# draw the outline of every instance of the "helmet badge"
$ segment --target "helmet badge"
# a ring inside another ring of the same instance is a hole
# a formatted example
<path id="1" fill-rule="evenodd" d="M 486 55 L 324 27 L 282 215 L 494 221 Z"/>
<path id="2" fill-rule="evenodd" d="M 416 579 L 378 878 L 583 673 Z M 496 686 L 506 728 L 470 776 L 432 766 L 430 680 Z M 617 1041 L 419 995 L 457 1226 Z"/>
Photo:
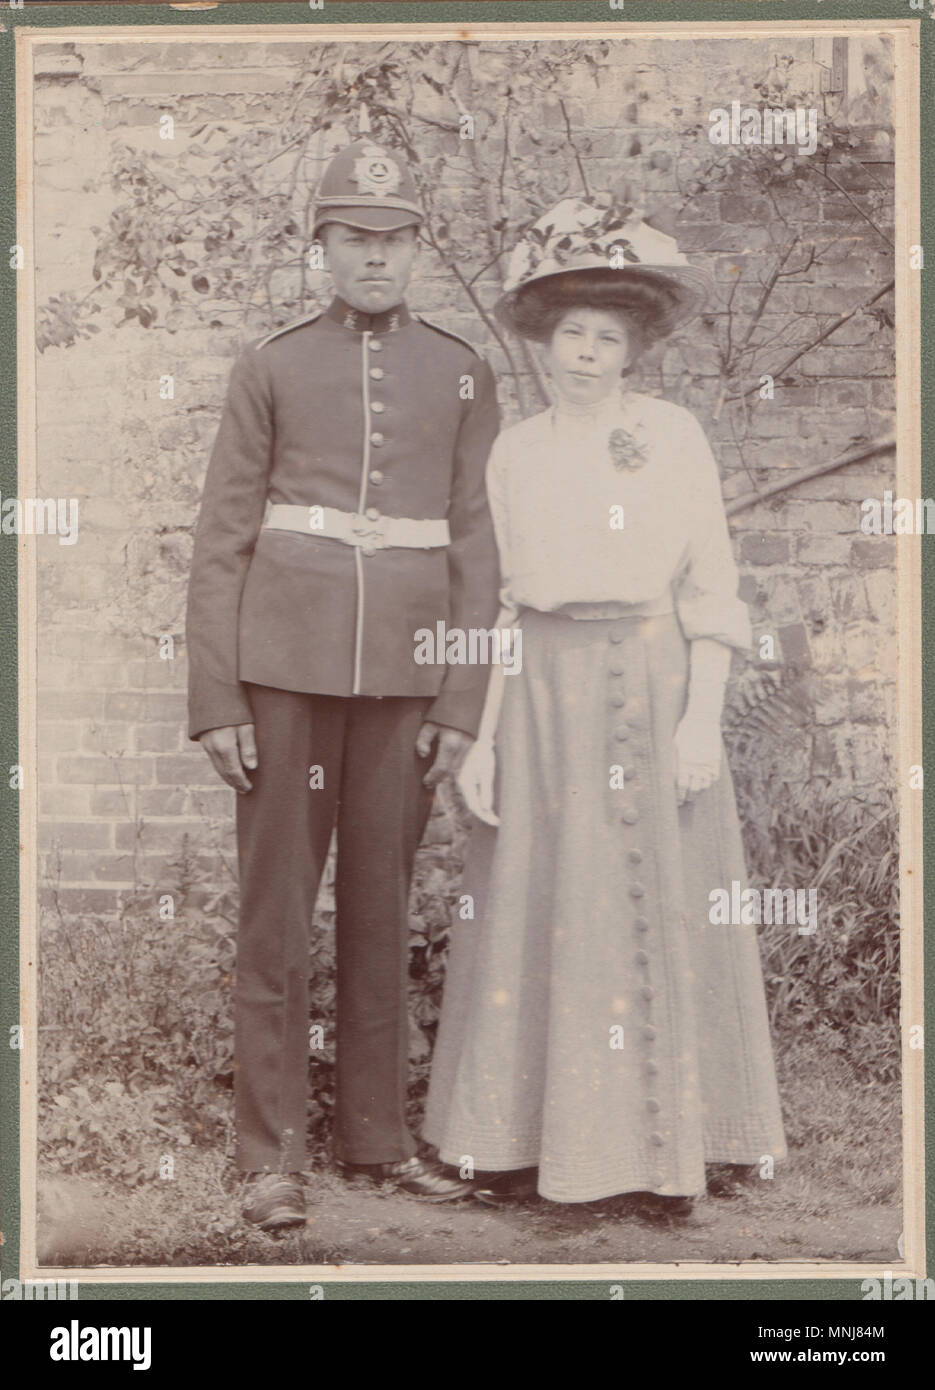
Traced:
<path id="1" fill-rule="evenodd" d="M 399 166 L 386 152 L 376 145 L 369 145 L 355 161 L 351 180 L 356 183 L 360 193 L 381 197 L 396 192 L 401 182 L 401 171 Z"/>

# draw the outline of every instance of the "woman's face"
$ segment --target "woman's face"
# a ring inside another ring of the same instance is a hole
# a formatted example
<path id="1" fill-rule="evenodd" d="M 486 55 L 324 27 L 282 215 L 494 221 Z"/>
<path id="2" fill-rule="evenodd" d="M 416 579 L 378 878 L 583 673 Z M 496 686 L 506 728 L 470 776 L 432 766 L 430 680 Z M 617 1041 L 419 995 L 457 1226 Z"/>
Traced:
<path id="1" fill-rule="evenodd" d="M 584 404 L 601 399 L 619 387 L 621 371 L 628 365 L 632 338 L 621 315 L 610 311 L 591 308 L 574 308 L 565 312 L 554 329 L 548 348 L 549 364 L 555 386 L 559 393 L 572 402 Z"/>

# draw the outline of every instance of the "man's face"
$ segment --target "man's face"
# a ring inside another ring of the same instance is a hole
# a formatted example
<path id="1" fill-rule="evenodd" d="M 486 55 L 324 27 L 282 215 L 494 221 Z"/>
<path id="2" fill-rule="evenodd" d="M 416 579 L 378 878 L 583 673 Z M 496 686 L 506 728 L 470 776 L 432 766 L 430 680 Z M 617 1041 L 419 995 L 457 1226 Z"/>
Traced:
<path id="1" fill-rule="evenodd" d="M 413 225 L 390 231 L 362 229 L 339 223 L 328 223 L 322 229 L 322 238 L 335 291 L 351 306 L 367 313 L 380 313 L 395 307 L 404 297 L 418 247 L 417 230 Z"/>

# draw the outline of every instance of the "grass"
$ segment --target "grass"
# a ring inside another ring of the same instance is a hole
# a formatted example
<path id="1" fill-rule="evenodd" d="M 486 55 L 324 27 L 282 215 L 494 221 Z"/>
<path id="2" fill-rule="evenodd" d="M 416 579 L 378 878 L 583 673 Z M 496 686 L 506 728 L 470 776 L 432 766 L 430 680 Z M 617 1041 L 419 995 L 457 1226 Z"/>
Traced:
<path id="1" fill-rule="evenodd" d="M 486 1209 L 473 1202 L 433 1207 L 388 1189 L 346 1183 L 328 1166 L 308 1176 L 309 1222 L 305 1229 L 273 1237 L 245 1224 L 239 1212 L 239 1179 L 223 1151 L 192 1147 L 177 1157 L 172 1180 L 150 1179 L 131 1187 L 82 1175 L 48 1175 L 40 1184 L 40 1251 L 43 1265 L 269 1266 L 274 1264 L 411 1263 L 582 1263 L 840 1259 L 882 1261 L 895 1259 L 900 1230 L 900 1119 L 898 1090 L 889 1082 L 861 1080 L 839 1052 L 816 1053 L 804 1043 L 779 1055 L 780 1077 L 790 1154 L 771 1181 L 752 1180 L 733 1199 L 703 1197 L 686 1223 L 647 1226 L 627 1196 L 587 1204 L 561 1205 L 538 1199 L 508 1208 Z M 159 1136 L 140 1134 L 135 1141 L 151 1153 Z"/>

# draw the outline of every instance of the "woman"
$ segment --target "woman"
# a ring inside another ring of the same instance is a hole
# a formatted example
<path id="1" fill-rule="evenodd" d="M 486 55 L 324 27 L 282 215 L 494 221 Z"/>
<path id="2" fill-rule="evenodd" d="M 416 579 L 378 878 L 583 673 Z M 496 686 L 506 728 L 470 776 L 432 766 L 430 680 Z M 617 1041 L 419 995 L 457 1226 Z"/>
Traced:
<path id="1" fill-rule="evenodd" d="M 566 200 L 540 220 L 514 253 L 498 315 L 519 336 L 546 344 L 554 407 L 501 432 L 491 454 L 487 481 L 504 576 L 502 623 L 522 632 L 520 673 L 494 671 L 482 731 L 460 779 L 476 824 L 463 885 L 475 917 L 455 924 L 423 1133 L 447 1162 L 502 1174 L 537 1170 L 537 1192 L 556 1202 L 588 1201 L 630 1191 L 686 1200 L 705 1190 L 705 1164 L 753 1165 L 785 1153 L 756 936 L 749 926 L 713 926 L 708 917 L 711 891 L 745 880 L 743 856 L 730 778 L 722 752 L 720 719 L 731 648 L 750 644 L 713 456 L 695 417 L 675 404 L 620 388 L 638 353 L 698 310 L 707 279 L 680 254 L 673 239 L 631 216 L 625 221 L 586 202 Z"/>

